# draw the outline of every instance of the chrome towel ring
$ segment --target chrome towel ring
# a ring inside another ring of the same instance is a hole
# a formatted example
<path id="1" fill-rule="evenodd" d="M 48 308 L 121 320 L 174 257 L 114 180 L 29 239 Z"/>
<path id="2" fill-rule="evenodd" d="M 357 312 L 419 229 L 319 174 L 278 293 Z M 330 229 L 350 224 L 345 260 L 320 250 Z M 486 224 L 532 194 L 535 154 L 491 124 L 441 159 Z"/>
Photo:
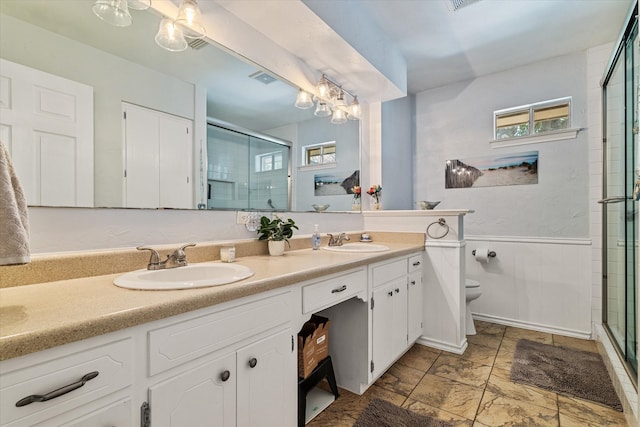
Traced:
<path id="1" fill-rule="evenodd" d="M 428 236 L 434 239 L 440 239 L 444 237 L 448 234 L 449 230 L 449 227 L 444 218 L 439 218 L 438 220 L 428 225 L 426 232 Z M 446 229 L 444 233 L 445 234 L 443 234 L 439 236 L 435 236 L 431 234 L 430 229 L 434 224 L 438 224 Z"/>

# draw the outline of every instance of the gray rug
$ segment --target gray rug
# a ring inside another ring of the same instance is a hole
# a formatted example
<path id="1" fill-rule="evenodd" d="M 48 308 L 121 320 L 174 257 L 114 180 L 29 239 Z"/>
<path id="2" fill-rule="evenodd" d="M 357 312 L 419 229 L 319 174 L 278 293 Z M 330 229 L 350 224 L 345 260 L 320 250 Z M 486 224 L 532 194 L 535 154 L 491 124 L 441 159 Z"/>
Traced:
<path id="1" fill-rule="evenodd" d="M 511 372 L 511 381 L 539 387 L 554 392 L 581 398 L 609 406 L 622 412 L 622 406 L 615 391 L 605 366 L 599 354 L 590 352 L 544 344 L 527 340 L 519 340 L 516 347 Z"/>
<path id="2" fill-rule="evenodd" d="M 430 416 L 421 415 L 395 405 L 387 401 L 377 398 L 370 401 L 368 405 L 355 423 L 353 427 L 453 427 L 454 425 L 448 422 L 430 417 Z"/>

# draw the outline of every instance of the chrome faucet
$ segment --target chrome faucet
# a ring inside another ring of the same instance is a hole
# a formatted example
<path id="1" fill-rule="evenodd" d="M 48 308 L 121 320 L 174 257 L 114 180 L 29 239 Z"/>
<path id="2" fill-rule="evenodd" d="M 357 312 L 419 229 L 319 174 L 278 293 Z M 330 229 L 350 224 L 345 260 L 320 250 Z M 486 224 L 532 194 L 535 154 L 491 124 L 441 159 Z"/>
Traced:
<path id="1" fill-rule="evenodd" d="M 186 257 L 185 248 L 197 245 L 194 242 L 189 244 L 186 244 L 175 250 L 172 254 L 168 255 L 164 261 L 160 261 L 159 253 L 155 249 L 148 247 L 137 247 L 136 250 L 147 250 L 151 252 L 150 260 L 147 266 L 147 270 L 154 270 L 167 269 L 185 266 L 188 265 Z"/>
<path id="2" fill-rule="evenodd" d="M 328 246 L 342 246 L 344 242 L 344 241 L 348 241 L 350 240 L 349 236 L 345 233 L 341 233 L 336 237 L 332 234 L 328 234 L 329 237 L 329 241 Z"/>

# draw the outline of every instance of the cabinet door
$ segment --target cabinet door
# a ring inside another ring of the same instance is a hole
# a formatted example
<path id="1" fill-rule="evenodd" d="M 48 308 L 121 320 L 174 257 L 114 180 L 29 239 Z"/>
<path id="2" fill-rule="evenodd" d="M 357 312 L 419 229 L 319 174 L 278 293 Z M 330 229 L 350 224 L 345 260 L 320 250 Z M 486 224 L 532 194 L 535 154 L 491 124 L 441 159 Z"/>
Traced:
<path id="1" fill-rule="evenodd" d="M 195 427 L 231 427 L 236 425 L 236 386 L 237 378 L 235 366 L 235 354 L 231 354 L 225 357 L 212 361 L 171 378 L 150 388 L 149 395 L 150 413 L 153 427 L 180 427 L 184 426 Z"/>
<path id="2" fill-rule="evenodd" d="M 422 297 L 423 293 L 422 288 L 422 275 L 421 271 L 410 274 L 408 280 L 408 291 L 407 295 L 408 299 L 408 339 L 409 343 L 412 343 L 422 335 Z"/>
<path id="3" fill-rule="evenodd" d="M 296 359 L 292 346 L 292 335 L 288 329 L 263 339 L 238 351 L 237 355 L 238 373 L 238 400 L 237 407 L 238 427 L 273 426 L 295 426 L 297 421 L 297 380 Z"/>
<path id="4" fill-rule="evenodd" d="M 403 277 L 395 280 L 373 291 L 374 306 L 372 314 L 372 339 L 374 368 L 371 375 L 375 377 L 382 373 L 407 346 L 407 307 L 406 278 Z"/>

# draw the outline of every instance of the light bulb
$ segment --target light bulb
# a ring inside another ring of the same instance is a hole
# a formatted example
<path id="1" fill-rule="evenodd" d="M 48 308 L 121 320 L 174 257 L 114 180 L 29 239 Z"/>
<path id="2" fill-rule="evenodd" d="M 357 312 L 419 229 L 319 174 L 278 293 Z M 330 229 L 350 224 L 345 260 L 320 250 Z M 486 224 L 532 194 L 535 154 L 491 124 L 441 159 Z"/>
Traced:
<path id="1" fill-rule="evenodd" d="M 161 20 L 159 28 L 155 38 L 156 43 L 161 47 L 170 51 L 184 51 L 187 47 L 187 43 L 180 28 L 171 20 L 167 18 Z"/>
<path id="2" fill-rule="evenodd" d="M 347 120 L 346 113 L 342 110 L 338 108 L 337 108 L 333 110 L 333 114 L 331 119 L 331 123 L 336 124 L 342 124 L 346 122 Z"/>
<path id="3" fill-rule="evenodd" d="M 302 109 L 308 109 L 312 107 L 313 107 L 313 102 L 312 95 L 308 92 L 304 91 L 303 89 L 299 89 L 295 104 L 296 107 Z"/>
<path id="4" fill-rule="evenodd" d="M 178 24 L 183 28 L 184 37 L 195 39 L 205 38 L 206 34 L 206 30 L 201 22 L 201 12 L 195 0 L 184 0 L 179 10 L 178 15 L 175 21 Z"/>
<path id="5" fill-rule="evenodd" d="M 349 120 L 356 120 L 360 119 L 361 115 L 361 108 L 357 98 L 357 96 L 355 96 L 353 101 L 349 107 L 349 112 L 347 116 Z"/>
<path id="6" fill-rule="evenodd" d="M 318 96 L 322 98 L 328 98 L 330 95 L 330 90 L 328 82 L 325 78 L 324 76 L 323 76 L 318 83 L 316 88 L 318 93 Z"/>

